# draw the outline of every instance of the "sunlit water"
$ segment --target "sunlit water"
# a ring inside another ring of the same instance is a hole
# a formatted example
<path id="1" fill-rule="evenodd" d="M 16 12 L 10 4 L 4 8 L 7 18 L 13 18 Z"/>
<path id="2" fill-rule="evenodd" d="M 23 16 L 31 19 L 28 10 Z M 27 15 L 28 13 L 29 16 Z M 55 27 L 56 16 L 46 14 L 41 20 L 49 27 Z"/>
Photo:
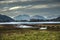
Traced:
<path id="1" fill-rule="evenodd" d="M 3 25 L 4 24 L 8 25 L 6 24 L 10 24 L 14 25 L 13 24 L 15 25 L 16 24 L 21 26 L 15 26 L 18 28 L 36 28 L 32 26 L 22 25 L 25 24 L 60 24 L 60 22 L 0 22 L 0 26 L 2 24 Z M 47 29 L 47 27 L 41 27 L 43 28 L 39 28 L 42 29 Z"/>
<path id="2" fill-rule="evenodd" d="M 0 22 L 0 24 L 60 24 L 60 22 Z"/>

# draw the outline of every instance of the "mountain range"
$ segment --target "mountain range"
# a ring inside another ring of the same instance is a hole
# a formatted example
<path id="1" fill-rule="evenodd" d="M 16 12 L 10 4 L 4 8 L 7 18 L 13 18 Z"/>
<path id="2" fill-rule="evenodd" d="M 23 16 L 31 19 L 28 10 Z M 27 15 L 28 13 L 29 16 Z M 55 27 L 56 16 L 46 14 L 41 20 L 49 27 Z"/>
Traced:
<path id="1" fill-rule="evenodd" d="M 42 16 L 36 15 L 34 15 L 34 17 L 33 15 L 31 19 L 36 19 L 45 20 L 46 18 Z"/>
<path id="2" fill-rule="evenodd" d="M 34 22 L 38 21 L 60 21 L 59 18 L 60 20 L 60 17 L 52 18 L 48 19 L 43 16 L 35 15 L 30 17 L 29 15 L 19 15 L 13 18 L 17 21 L 31 21 L 29 22 L 34 21 Z"/>
<path id="3" fill-rule="evenodd" d="M 1 15 L 0 13 L 0 22 L 16 22 L 14 21 L 23 22 L 39 22 L 43 21 L 41 22 L 48 21 L 60 21 L 60 17 L 58 17 L 50 19 L 46 19 L 45 17 L 37 15 L 32 16 L 26 15 L 19 15 L 13 18 L 13 19 L 10 17 L 5 15 Z"/>
<path id="4" fill-rule="evenodd" d="M 31 17 L 28 15 L 19 15 L 13 18 L 18 21 L 30 21 L 32 19 L 37 20 L 37 19 L 41 20 L 45 20 L 45 18 L 43 16 L 35 15 Z"/>

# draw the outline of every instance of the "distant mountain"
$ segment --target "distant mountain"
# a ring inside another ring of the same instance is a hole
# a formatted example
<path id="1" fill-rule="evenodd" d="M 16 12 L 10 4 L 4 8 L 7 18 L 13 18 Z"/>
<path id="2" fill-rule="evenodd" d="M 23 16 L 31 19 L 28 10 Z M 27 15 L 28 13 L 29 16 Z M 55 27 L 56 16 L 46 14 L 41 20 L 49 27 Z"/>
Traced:
<path id="1" fill-rule="evenodd" d="M 54 19 L 51 19 L 51 21 L 60 21 L 60 17 L 58 17 Z"/>
<path id="2" fill-rule="evenodd" d="M 49 19 L 48 20 L 57 18 L 57 16 L 49 16 L 45 19 Z"/>
<path id="3" fill-rule="evenodd" d="M 13 22 L 16 21 L 11 18 L 5 15 L 1 15 L 0 13 L 0 22 Z"/>
<path id="4" fill-rule="evenodd" d="M 45 20 L 45 18 L 43 16 L 35 15 L 31 18 L 34 19 Z"/>
<path id="5" fill-rule="evenodd" d="M 28 15 L 19 15 L 13 18 L 17 21 L 30 21 L 30 16 Z"/>
<path id="6" fill-rule="evenodd" d="M 32 22 L 37 22 L 40 21 L 38 22 L 46 20 L 43 16 L 36 15 L 32 16 L 33 17 L 29 20 Z"/>
<path id="7" fill-rule="evenodd" d="M 60 20 L 60 17 L 57 17 L 58 20 Z"/>

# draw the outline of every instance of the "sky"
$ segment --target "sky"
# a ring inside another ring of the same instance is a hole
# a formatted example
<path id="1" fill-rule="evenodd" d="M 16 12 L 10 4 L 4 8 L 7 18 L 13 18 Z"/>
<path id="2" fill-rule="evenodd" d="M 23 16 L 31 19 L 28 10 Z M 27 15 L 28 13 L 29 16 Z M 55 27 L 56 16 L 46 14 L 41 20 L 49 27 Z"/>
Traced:
<path id="1" fill-rule="evenodd" d="M 51 17 L 56 17 L 60 16 L 60 0 L 0 0 L 0 14 L 6 15 L 12 17 L 19 15 L 26 14 L 31 16 L 36 15 L 38 15 L 50 18 Z"/>

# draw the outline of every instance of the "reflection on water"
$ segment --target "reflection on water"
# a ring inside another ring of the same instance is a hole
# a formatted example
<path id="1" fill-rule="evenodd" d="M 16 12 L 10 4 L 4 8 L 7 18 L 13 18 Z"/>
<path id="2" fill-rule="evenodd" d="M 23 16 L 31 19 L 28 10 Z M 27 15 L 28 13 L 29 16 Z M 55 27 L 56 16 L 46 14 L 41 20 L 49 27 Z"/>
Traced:
<path id="1" fill-rule="evenodd" d="M 43 29 L 47 29 L 47 27 L 36 27 L 24 25 L 19 25 L 21 26 L 17 26 L 17 28 L 36 28 Z"/>
<path id="2" fill-rule="evenodd" d="M 17 28 L 32 28 L 32 26 L 20 25 L 21 26 L 17 26 Z"/>
<path id="3" fill-rule="evenodd" d="M 42 27 L 39 29 L 47 29 L 47 27 Z"/>

